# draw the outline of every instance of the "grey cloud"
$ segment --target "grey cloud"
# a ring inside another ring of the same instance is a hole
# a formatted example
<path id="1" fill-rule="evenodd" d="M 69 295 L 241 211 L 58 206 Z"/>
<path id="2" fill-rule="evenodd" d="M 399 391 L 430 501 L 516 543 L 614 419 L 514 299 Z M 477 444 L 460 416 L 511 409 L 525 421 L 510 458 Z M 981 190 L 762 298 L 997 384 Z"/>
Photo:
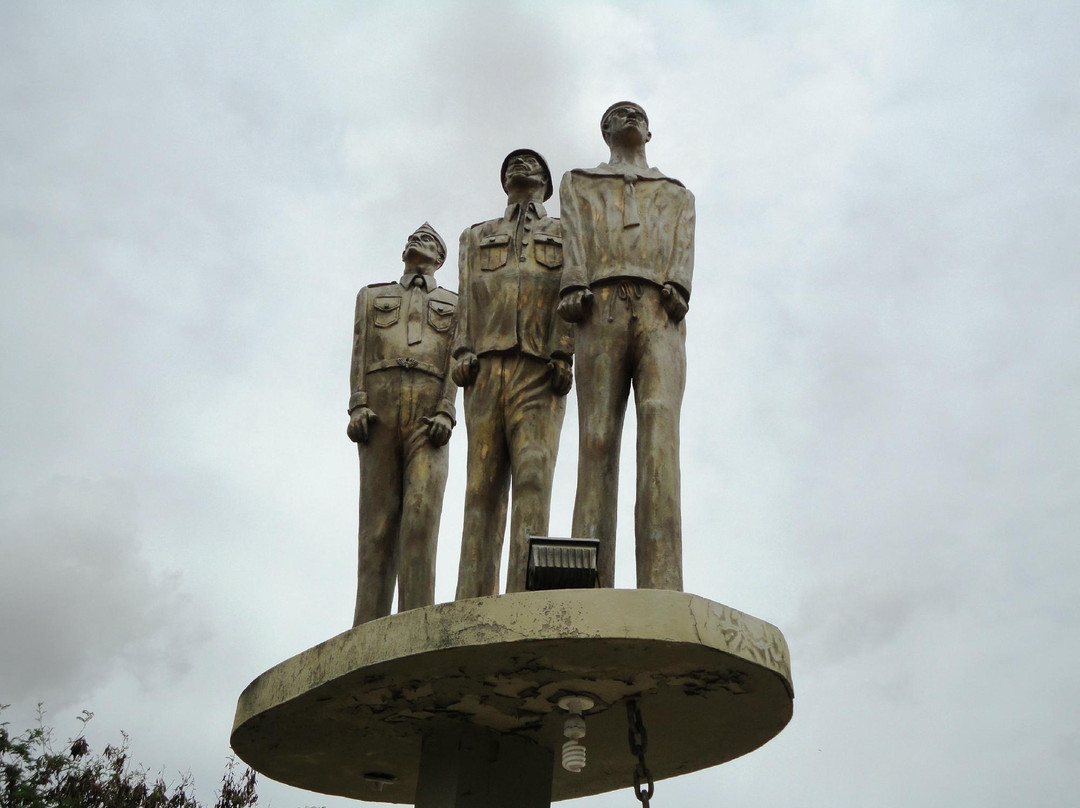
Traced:
<path id="1" fill-rule="evenodd" d="M 6 616 L 0 626 L 0 646 L 5 650 L 0 682 L 4 699 L 25 703 L 43 699 L 53 704 L 71 704 L 121 669 L 145 682 L 175 678 L 186 670 L 192 654 L 207 634 L 176 573 L 157 572 L 143 554 L 138 525 L 138 505 L 131 485 L 56 477 L 36 490 L 7 495 L 0 503 L 0 535 L 3 539 L 3 564 L 0 570 L 0 611 Z"/>
<path id="2" fill-rule="evenodd" d="M 905 631 L 918 631 L 920 621 L 930 618 L 940 619 L 954 609 L 956 596 L 945 581 L 938 581 L 935 574 L 928 580 L 914 580 L 900 576 L 885 579 L 869 576 L 810 587 L 805 593 L 800 613 L 790 626 L 791 637 L 798 637 L 801 663 L 809 668 L 846 664 L 852 659 L 886 646 L 895 645 Z"/>

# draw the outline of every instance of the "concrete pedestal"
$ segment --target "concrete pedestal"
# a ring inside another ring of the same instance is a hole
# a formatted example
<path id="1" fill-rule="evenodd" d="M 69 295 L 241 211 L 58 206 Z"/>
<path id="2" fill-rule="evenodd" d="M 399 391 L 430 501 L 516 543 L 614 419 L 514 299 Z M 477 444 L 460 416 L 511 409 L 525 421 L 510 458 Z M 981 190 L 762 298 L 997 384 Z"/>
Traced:
<path id="1" fill-rule="evenodd" d="M 530 592 L 447 603 L 390 616 L 351 629 L 268 670 L 250 684 L 239 698 L 231 741 L 238 756 L 265 776 L 308 790 L 379 802 L 414 803 L 421 807 L 487 808 L 506 801 L 491 795 L 516 786 L 513 804 L 535 806 L 521 795 L 547 779 L 553 801 L 630 787 L 635 760 L 628 748 L 625 700 L 638 699 L 649 737 L 648 766 L 657 780 L 716 765 L 752 751 L 779 733 L 791 718 L 793 693 L 787 644 L 775 626 L 695 595 L 668 591 L 595 589 Z M 557 706 L 562 695 L 587 694 L 596 704 L 586 712 L 588 764 L 579 774 L 567 773 L 559 764 L 566 713 Z"/>
<path id="2" fill-rule="evenodd" d="M 525 738 L 469 725 L 426 734 L 422 744 L 415 801 L 417 808 L 487 808 L 509 806 L 516 808 L 549 808 L 553 760 L 552 750 Z"/>

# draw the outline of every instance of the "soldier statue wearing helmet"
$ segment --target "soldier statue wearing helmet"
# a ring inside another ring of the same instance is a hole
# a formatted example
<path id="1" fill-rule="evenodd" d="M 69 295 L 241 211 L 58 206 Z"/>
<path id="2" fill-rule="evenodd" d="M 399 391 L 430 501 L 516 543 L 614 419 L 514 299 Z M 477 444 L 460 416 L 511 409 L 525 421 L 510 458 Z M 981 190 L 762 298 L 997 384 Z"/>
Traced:
<path id="1" fill-rule="evenodd" d="M 558 219 L 549 217 L 543 205 L 554 189 L 545 158 L 531 149 L 517 149 L 505 157 L 499 178 L 508 200 L 503 216 L 468 227 L 460 238 L 458 323 L 453 346 L 453 378 L 464 390 L 464 408 L 468 437 L 467 476 L 464 521 L 457 592 L 458 599 L 499 594 L 498 576 L 511 480 L 513 493 L 507 592 L 525 590 L 528 535 L 546 535 L 554 470 L 567 393 L 571 387 L 573 346 L 570 326 L 557 315 L 562 264 L 562 229 Z"/>

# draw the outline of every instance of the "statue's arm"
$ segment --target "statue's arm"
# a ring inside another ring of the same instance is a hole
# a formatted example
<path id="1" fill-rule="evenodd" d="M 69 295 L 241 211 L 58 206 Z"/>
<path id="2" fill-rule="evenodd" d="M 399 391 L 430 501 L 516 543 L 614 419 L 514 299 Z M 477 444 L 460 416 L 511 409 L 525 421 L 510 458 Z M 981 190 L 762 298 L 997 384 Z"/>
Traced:
<path id="1" fill-rule="evenodd" d="M 351 440 L 358 443 L 366 443 L 371 423 L 376 420 L 376 414 L 369 409 L 367 393 L 364 388 L 366 365 L 366 342 L 367 334 L 366 321 L 368 304 L 367 295 L 367 286 L 357 294 L 353 332 L 353 344 L 350 374 L 350 396 L 348 410 L 350 418 L 347 433 Z"/>
<path id="2" fill-rule="evenodd" d="M 553 391 L 558 395 L 566 395 L 572 387 L 572 366 L 574 347 L 574 337 L 573 326 L 559 313 L 557 305 L 550 313 L 548 346 L 549 371 Z M 560 220 L 555 230 L 561 238 L 566 239 Z"/>
<path id="3" fill-rule="evenodd" d="M 475 251 L 470 248 L 472 228 L 465 228 L 459 240 L 459 272 L 458 301 L 456 311 L 456 321 L 451 349 L 451 376 L 454 383 L 462 387 L 469 386 L 474 382 L 478 372 L 478 362 L 470 335 L 469 320 L 469 285 L 471 277 L 470 260 Z"/>
<path id="4" fill-rule="evenodd" d="M 695 201 L 692 193 L 686 191 L 684 203 L 678 214 L 675 230 L 672 257 L 667 279 L 663 286 L 661 300 L 671 319 L 678 323 L 684 318 L 688 310 L 692 281 L 694 258 L 695 212 Z"/>
<path id="5" fill-rule="evenodd" d="M 422 418 L 423 422 L 428 425 L 428 439 L 434 446 L 442 446 L 448 442 L 453 428 L 456 424 L 456 409 L 455 402 L 457 394 L 458 386 L 450 371 L 450 367 L 444 367 L 443 383 L 441 395 L 435 411 L 431 416 Z M 463 296 L 458 296 L 455 311 L 455 333 L 461 322 L 457 318 L 460 312 L 459 307 Z M 447 351 L 446 362 L 448 366 L 453 366 L 454 361 Z"/>
<path id="6" fill-rule="evenodd" d="M 585 262 L 584 233 L 589 224 L 584 221 L 579 202 L 573 183 L 572 172 L 565 172 L 560 184 L 560 214 L 563 230 L 563 267 L 560 288 L 559 316 L 569 324 L 584 321 L 591 304 L 592 294 L 589 289 L 588 274 Z"/>
<path id="7" fill-rule="evenodd" d="M 578 197 L 574 185 L 572 172 L 566 172 L 562 178 L 559 191 L 560 207 L 560 219 L 563 232 L 563 267 L 559 294 L 564 297 L 569 292 L 579 289 L 585 289 L 589 286 L 587 272 L 584 262 L 584 232 L 589 223 L 584 222 Z"/>
<path id="8" fill-rule="evenodd" d="M 694 265 L 696 215 L 695 210 L 695 200 L 692 192 L 686 191 L 685 203 L 680 210 L 675 231 L 675 241 L 668 280 L 682 295 L 687 302 L 690 298 Z"/>

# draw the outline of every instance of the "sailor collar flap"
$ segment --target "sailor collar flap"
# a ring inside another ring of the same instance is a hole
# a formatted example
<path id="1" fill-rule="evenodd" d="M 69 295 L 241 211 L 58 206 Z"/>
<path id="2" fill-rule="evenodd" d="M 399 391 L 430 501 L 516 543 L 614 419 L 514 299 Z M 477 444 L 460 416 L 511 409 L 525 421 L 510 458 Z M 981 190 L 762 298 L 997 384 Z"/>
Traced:
<path id="1" fill-rule="evenodd" d="M 571 173 L 589 176 L 614 177 L 620 177 L 631 183 L 639 181 L 657 181 L 661 180 L 671 182 L 681 187 L 685 187 L 681 181 L 665 175 L 653 166 L 643 170 L 635 167 L 629 167 L 625 170 L 621 170 L 606 163 L 602 163 L 594 168 L 588 169 L 572 169 Z"/>

